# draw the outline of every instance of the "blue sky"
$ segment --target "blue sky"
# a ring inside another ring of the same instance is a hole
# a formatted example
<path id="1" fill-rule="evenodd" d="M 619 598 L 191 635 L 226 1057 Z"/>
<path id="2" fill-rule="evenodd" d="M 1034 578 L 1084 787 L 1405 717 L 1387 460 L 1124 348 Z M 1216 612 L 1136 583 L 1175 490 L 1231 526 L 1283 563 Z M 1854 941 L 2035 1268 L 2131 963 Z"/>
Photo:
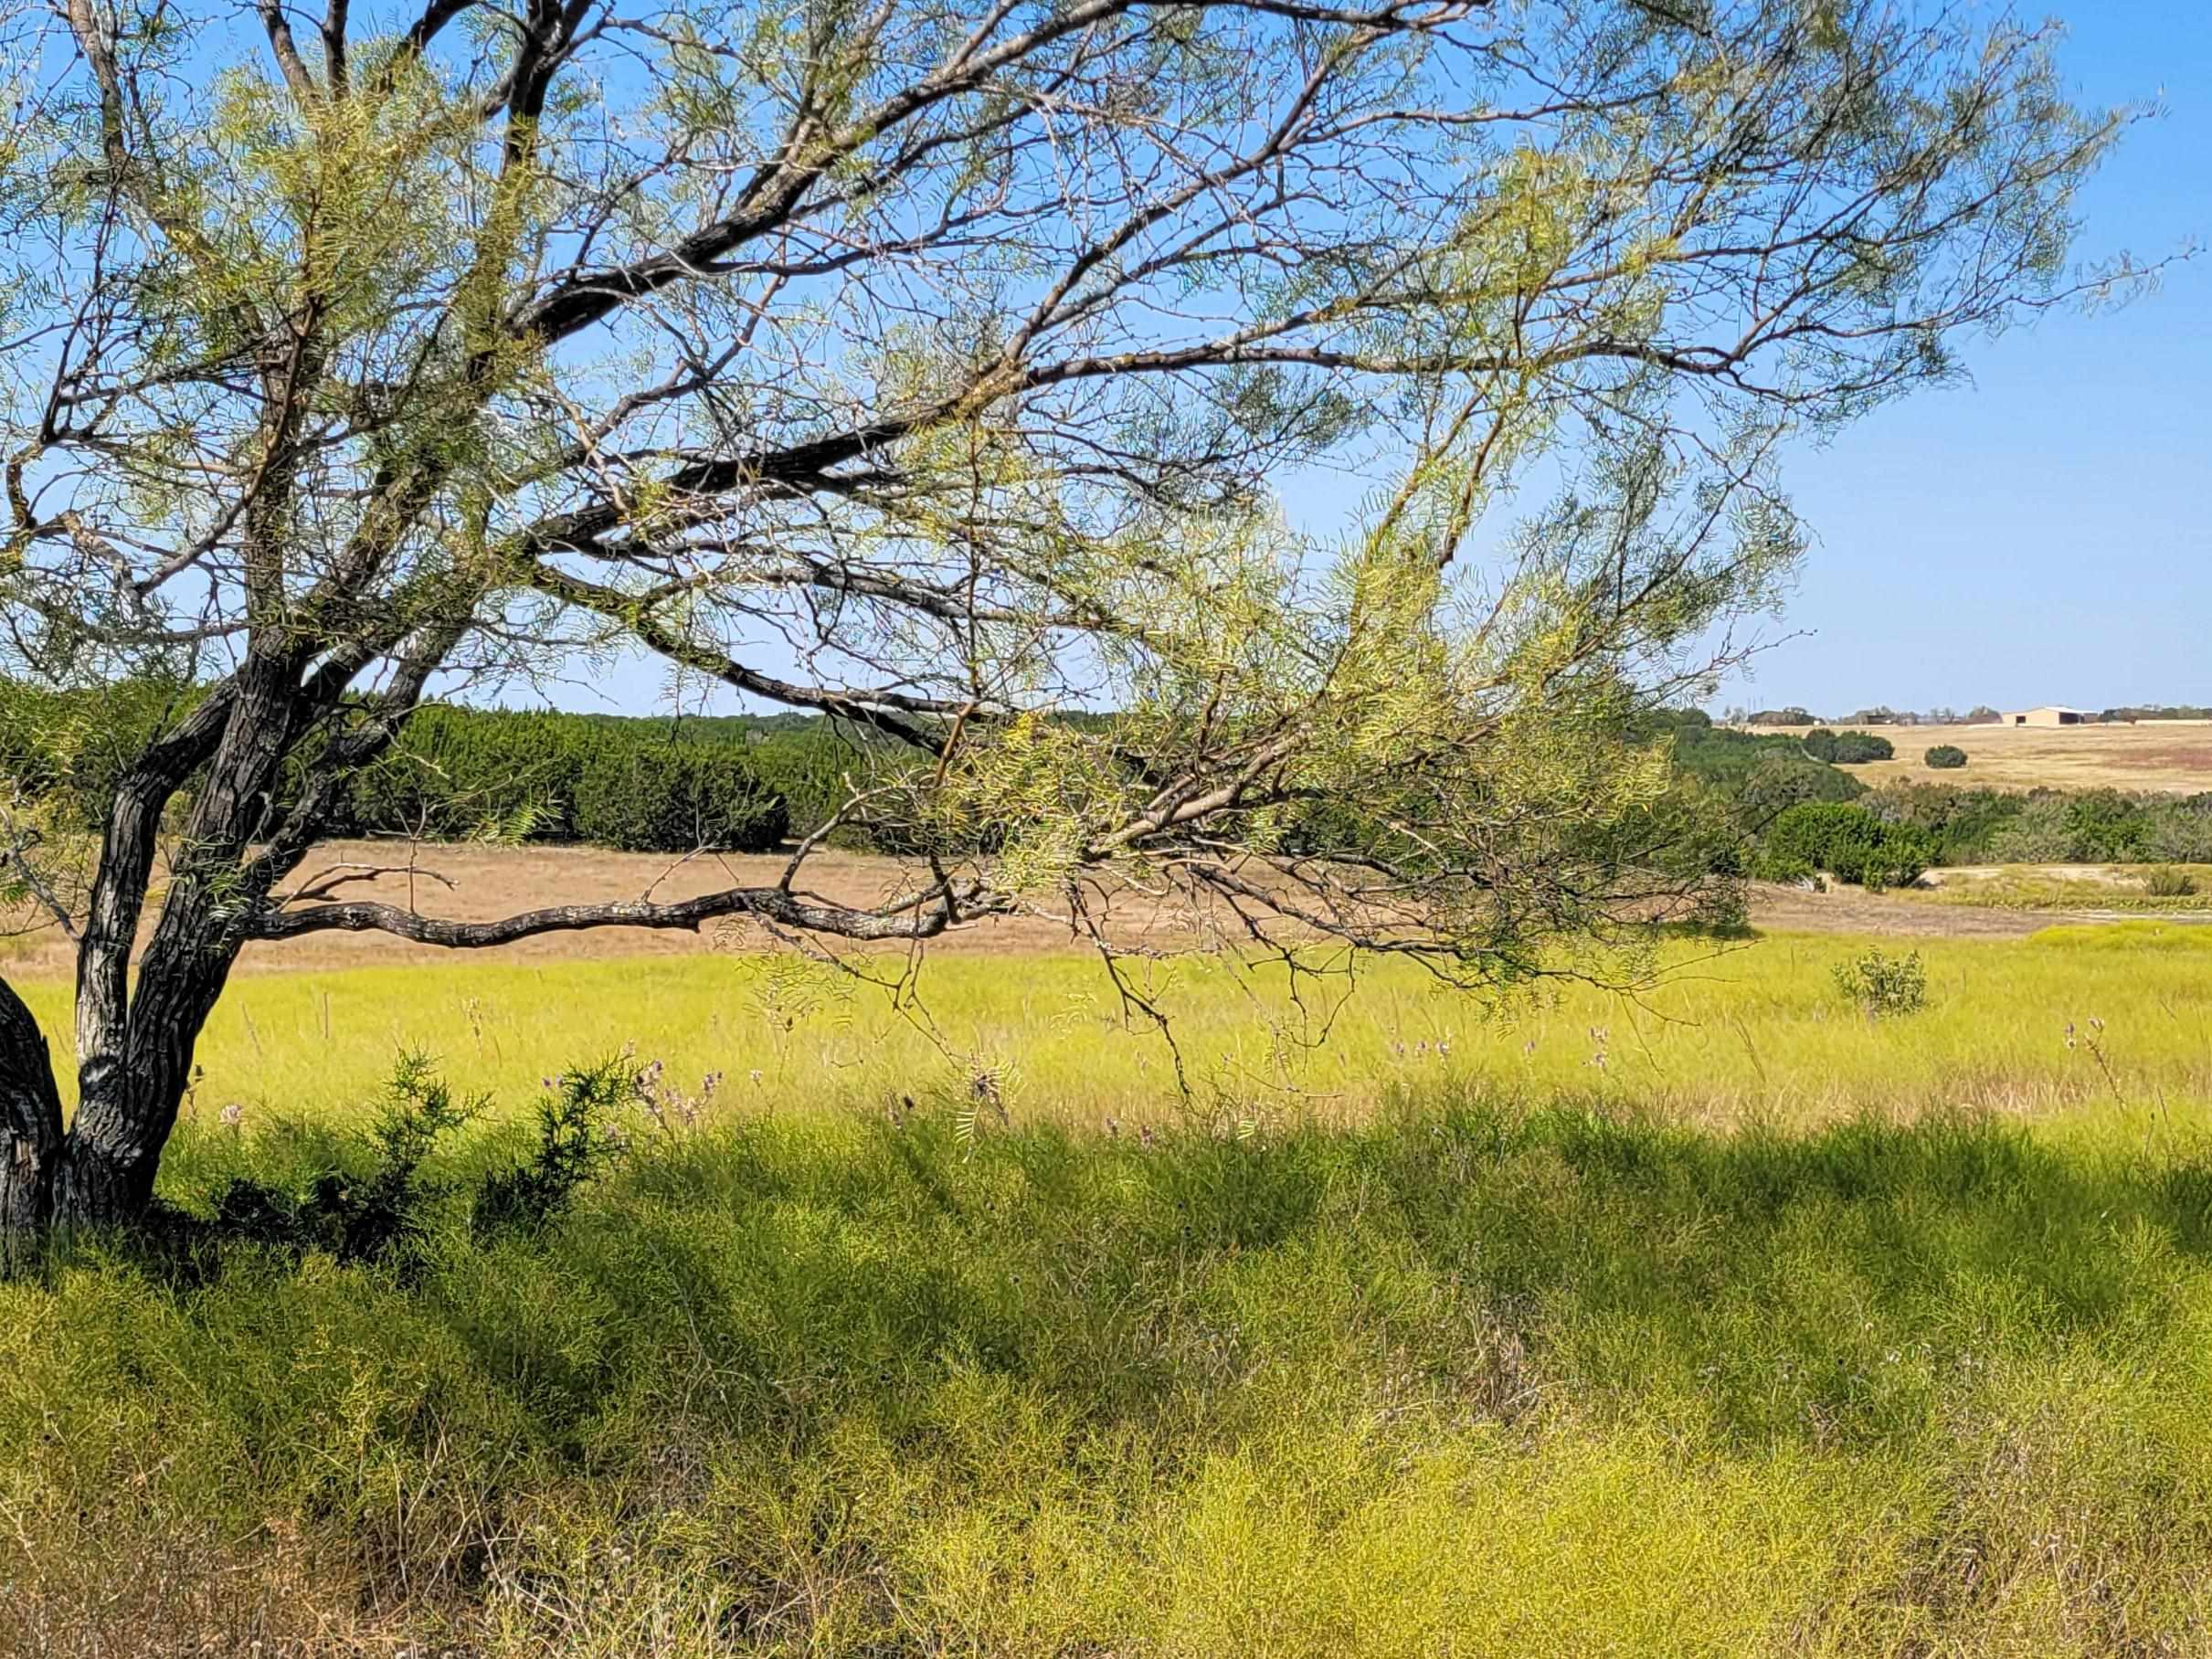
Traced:
<path id="1" fill-rule="evenodd" d="M 2160 290 L 2113 313 L 2055 312 L 1997 340 L 1963 343 L 1973 384 L 1924 394 L 1879 411 L 1825 448 L 1793 454 L 1785 479 L 1816 540 L 1784 618 L 1762 629 L 1774 643 L 1711 704 L 1803 705 L 1835 715 L 1879 703 L 1902 708 L 2068 703 L 2093 708 L 2147 702 L 2212 703 L 2212 252 L 2168 270 Z M 2212 240 L 2212 8 L 2186 0 L 2068 0 L 2060 60 L 2080 102 L 2097 107 L 2156 100 L 2163 112 L 2135 126 L 2085 194 L 2084 259 L 2126 250 L 2145 263 Z M 556 699 L 573 706 L 649 712 L 667 706 L 664 667 L 633 660 Z M 735 694 L 718 693 L 708 706 L 738 707 Z M 1292 510 L 1307 492 L 1292 481 Z"/>
<path id="2" fill-rule="evenodd" d="M 1876 703 L 1914 708 L 2065 702 L 2094 708 L 2149 701 L 2212 703 L 2212 254 L 2169 271 L 2161 291 L 2114 314 L 2059 314 L 1966 352 L 1974 385 L 1920 396 L 1876 413 L 1826 449 L 1794 456 L 1789 471 L 1797 504 L 1818 537 L 1781 632 L 1806 630 L 1762 655 L 1750 683 L 1731 683 L 1718 700 L 1842 713 Z M 2071 0 L 2061 61 L 2084 103 L 2108 104 L 2159 98 L 2165 113 L 2135 128 L 2086 193 L 2084 253 L 2125 248 L 2145 261 L 2212 238 L 2212 8 L 2181 0 Z"/>

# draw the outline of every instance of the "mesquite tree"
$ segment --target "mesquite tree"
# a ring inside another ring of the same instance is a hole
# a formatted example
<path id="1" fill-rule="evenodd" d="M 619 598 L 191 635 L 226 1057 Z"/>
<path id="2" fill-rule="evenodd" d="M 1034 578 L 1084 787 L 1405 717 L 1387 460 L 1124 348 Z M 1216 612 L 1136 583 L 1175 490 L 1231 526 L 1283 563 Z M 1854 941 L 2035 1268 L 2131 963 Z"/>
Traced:
<path id="1" fill-rule="evenodd" d="M 684 927 L 738 914 L 797 933 L 907 942 L 1024 904 L 1076 916 L 1116 884 L 1174 891 L 1260 946 L 1401 952 L 1458 981 L 1510 978 L 1678 882 L 1653 853 L 1666 759 L 1632 742 L 1627 716 L 1730 651 L 1730 620 L 1771 601 L 1801 542 L 1773 470 L 1783 441 L 1954 372 L 1953 343 L 2086 286 L 2065 270 L 2075 188 L 2124 121 L 2070 109 L 2038 35 L 1850 0 L 1043 0 L 431 1 L 419 12 L 57 0 L 8 19 L 5 235 L 5 672 L 57 687 L 171 685 L 106 787 L 96 836 L 69 835 L 32 778 L 0 779 L 0 843 L 16 901 L 76 940 L 76 1110 L 66 1128 L 45 1040 L 0 986 L 0 1220 L 125 1220 L 147 1204 L 202 1027 L 242 948 L 322 929 L 378 929 L 460 949 L 607 923 Z M 409 711 L 463 684 L 507 685 L 628 651 L 872 734 L 842 817 L 899 824 L 916 873 L 895 901 L 861 908 L 809 895 L 804 840 L 782 879 L 682 902 L 560 905 L 481 923 L 355 900 L 305 862 L 356 771 L 404 749 Z"/>

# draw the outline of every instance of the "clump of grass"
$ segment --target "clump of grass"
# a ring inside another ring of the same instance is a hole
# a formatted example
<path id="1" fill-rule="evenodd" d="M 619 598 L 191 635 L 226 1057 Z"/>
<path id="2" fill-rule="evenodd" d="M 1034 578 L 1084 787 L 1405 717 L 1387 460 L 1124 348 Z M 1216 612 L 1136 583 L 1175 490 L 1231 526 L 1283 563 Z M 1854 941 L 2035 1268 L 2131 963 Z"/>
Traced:
<path id="1" fill-rule="evenodd" d="M 1404 1100 L 1361 1128 L 1088 1137 L 1023 1123 L 963 1137 L 953 1109 L 730 1117 L 646 1136 L 529 1227 L 479 1233 L 462 1205 L 439 1207 L 417 1268 L 231 1244 L 188 1286 L 120 1245 L 81 1247 L 38 1282 L 0 1288 L 0 1650 L 93 1652 L 106 1595 L 132 1610 L 136 1653 L 223 1651 L 221 1640 L 647 1657 L 741 1652 L 1357 1655 L 1527 1652 L 1805 1653 L 2196 1651 L 2212 1632 L 2212 1432 L 2190 1388 L 2212 1318 L 2212 1158 L 2187 1135 L 2155 1158 L 2126 1132 L 2052 1137 L 1991 1116 L 1862 1117 L 1809 1135 L 1672 1128 L 1620 1103 L 1522 1109 L 1481 1093 Z M 271 1182 L 298 1167 L 300 1144 L 269 1124 L 243 1135 L 186 1127 Z M 436 1149 L 419 1178 L 463 1191 L 507 1140 Z"/>

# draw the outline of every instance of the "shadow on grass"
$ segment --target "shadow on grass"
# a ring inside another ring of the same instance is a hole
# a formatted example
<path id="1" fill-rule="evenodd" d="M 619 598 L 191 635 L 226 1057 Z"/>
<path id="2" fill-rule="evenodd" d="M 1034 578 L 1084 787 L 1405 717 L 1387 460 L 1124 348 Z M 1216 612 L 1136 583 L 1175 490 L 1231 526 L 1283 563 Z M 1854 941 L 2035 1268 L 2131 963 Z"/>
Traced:
<path id="1" fill-rule="evenodd" d="M 1445 1390 L 1461 1376 L 1469 1330 L 1507 1331 L 1532 1370 L 1579 1401 L 1692 1422 L 1725 1442 L 1910 1435 L 1921 1430 L 1960 1368 L 2090 1342 L 2157 1346 L 2190 1290 L 2212 1286 L 2212 1164 L 2058 1147 L 1985 1117 L 1851 1123 L 1814 1135 L 1689 1133 L 1598 1112 L 1460 1105 L 1403 1115 L 1360 1133 L 1299 1133 L 1260 1142 L 1173 1136 L 1150 1148 L 1032 1130 L 966 1144 L 940 1125 L 766 1125 L 652 1149 L 554 1235 L 447 1264 L 453 1315 L 495 1373 L 524 1366 L 548 1421 L 587 1422 L 608 1393 L 661 1374 L 676 1352 L 712 1367 L 729 1411 L 789 1432 L 863 1401 L 895 1415 L 901 1380 L 958 1363 L 1010 1374 L 1085 1421 L 1109 1421 L 1214 1391 L 1222 1376 L 1328 1364 L 1360 1373 L 1412 1363 Z M 556 1388 L 518 1341 L 528 1309 L 499 1306 L 526 1285 L 570 1309 L 596 1358 Z M 1232 1398 L 1212 1401 L 1222 1433 L 1244 1426 Z"/>
<path id="2" fill-rule="evenodd" d="M 1454 1102 L 1405 1110 L 1364 1130 L 1134 1144 L 1034 1129 L 965 1139 L 938 1121 L 772 1120 L 649 1140 L 540 1227 L 472 1228 L 460 1181 L 429 1178 L 407 1267 L 238 1245 L 184 1284 L 116 1246 L 56 1261 L 45 1284 L 0 1286 L 0 1506 L 14 1530 L 0 1568 L 50 1622 L 132 1603 L 127 1547 L 82 1581 L 79 1540 L 208 1536 L 256 1558 L 281 1547 L 301 1605 L 228 1604 L 237 1628 L 342 1616 L 371 1630 L 524 1631 L 513 1652 L 940 1651 L 949 1622 L 968 1620 L 978 1652 L 1134 1651 L 1421 1652 L 1471 1629 L 1464 1651 L 1531 1651 L 1569 1614 L 1593 1643 L 1646 1628 L 1620 1651 L 1932 1652 L 1924 1643 L 2121 1652 L 2145 1628 L 2186 1645 L 2201 1634 L 2212 1436 L 2190 1401 L 2212 1313 L 2212 1165 L 2119 1142 L 2052 1142 L 1984 1117 L 1852 1123 L 1812 1136 L 1691 1133 L 1606 1112 Z M 175 1167 L 219 1180 L 313 1181 L 317 1142 L 294 1136 L 190 1148 Z M 1436 1634 L 1378 1645 L 1375 1633 L 1423 1608 Z"/>

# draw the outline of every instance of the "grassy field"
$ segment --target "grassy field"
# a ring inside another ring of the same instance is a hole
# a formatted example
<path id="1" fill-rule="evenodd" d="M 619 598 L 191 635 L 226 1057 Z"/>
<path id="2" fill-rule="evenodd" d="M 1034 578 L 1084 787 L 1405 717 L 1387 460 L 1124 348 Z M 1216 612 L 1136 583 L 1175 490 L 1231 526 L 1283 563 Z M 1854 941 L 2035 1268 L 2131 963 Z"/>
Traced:
<path id="1" fill-rule="evenodd" d="M 2046 787 L 2077 790 L 2106 786 L 2129 791 L 2191 794 L 2212 789 L 2212 724 L 2176 721 L 2058 727 L 2020 727 L 2006 725 L 1862 727 L 1889 738 L 1896 751 L 1893 760 L 1852 766 L 1847 770 L 1871 786 L 1900 779 L 2025 789 Z M 1925 751 L 1942 743 L 1964 748 L 1970 760 L 1964 769 L 1936 772 L 1924 766 Z M 1760 728 L 1799 733 L 1812 728 Z"/>
<path id="2" fill-rule="evenodd" d="M 1856 1114 L 1965 1107 L 2033 1116 L 2121 1093 L 2128 1105 L 2212 1096 L 2212 932 L 2147 921 L 2113 927 L 2048 929 L 2017 940 L 1916 939 L 1929 973 L 1931 1010 L 1921 1019 L 1869 1025 L 1837 995 L 1832 972 L 1875 941 L 1845 935 L 1772 935 L 1741 945 L 1686 942 L 1671 948 L 1656 984 L 1633 999 L 1571 982 L 1491 1008 L 1388 967 L 1306 988 L 1304 1009 L 1288 1001 L 1279 974 L 1244 972 L 1208 957 L 1161 965 L 1142 987 L 1172 1019 L 1190 1096 L 1177 1094 L 1174 1054 L 1142 1024 L 1125 1031 L 1111 985 L 1093 956 L 945 956 L 925 966 L 917 1009 L 895 1009 L 888 994 L 787 957 L 703 956 L 422 968 L 375 967 L 238 977 L 207 1028 L 187 1117 L 215 1123 L 234 1104 L 247 1128 L 290 1120 L 343 1121 L 371 1097 L 401 1051 L 429 1051 L 459 1089 L 525 1103 L 547 1072 L 633 1049 L 640 1062 L 661 1062 L 671 1090 L 696 1098 L 714 1073 L 716 1111 L 748 1115 L 822 1107 L 878 1112 L 903 1099 L 951 1108 L 982 1093 L 1016 1122 L 1083 1128 L 1175 1121 L 1359 1122 L 1393 1095 L 1445 1089 L 1628 1102 L 1684 1124 L 1815 1125 Z M 19 987 L 67 1056 L 67 987 L 47 980 Z M 2100 1018 L 2111 1077 L 2065 1035 Z"/>
<path id="3" fill-rule="evenodd" d="M 1867 940 L 1775 935 L 1719 956 L 1686 942 L 1640 1007 L 1578 988 L 1491 1016 L 1391 974 L 1369 983 L 1318 1053 L 1290 1043 L 1281 986 L 1191 964 L 1165 984 L 1194 1085 L 1179 1106 L 1158 1043 L 1117 1033 L 1096 967 L 1072 958 L 946 959 L 925 981 L 937 1041 L 876 1002 L 755 961 L 704 957 L 248 976 L 225 999 L 164 1190 L 196 1210 L 238 1174 L 297 1187 L 365 1155 L 347 1141 L 399 1047 L 424 1044 L 500 1104 L 438 1167 L 417 1242 L 393 1261 L 356 1264 L 239 1248 L 190 1268 L 88 1242 L 0 1292 L 0 1654 L 691 1655 L 2182 1654 L 2212 1637 L 2212 930 L 2143 923 L 1924 945 L 1928 1008 L 1868 1021 L 1831 981 Z M 465 1184 L 522 1147 L 543 1073 L 630 1043 L 664 1064 L 663 1097 L 725 1073 L 704 1109 L 629 1114 L 629 1150 L 564 1213 L 520 1232 L 471 1230 Z"/>
<path id="4" fill-rule="evenodd" d="M 1932 870 L 1906 895 L 1922 901 L 1990 910 L 2037 912 L 2161 913 L 2185 914 L 2212 911 L 2212 865 L 2171 863 L 2137 865 L 2038 865 L 1962 866 Z M 2168 883 L 2163 891 L 2152 891 L 2159 880 Z"/>

